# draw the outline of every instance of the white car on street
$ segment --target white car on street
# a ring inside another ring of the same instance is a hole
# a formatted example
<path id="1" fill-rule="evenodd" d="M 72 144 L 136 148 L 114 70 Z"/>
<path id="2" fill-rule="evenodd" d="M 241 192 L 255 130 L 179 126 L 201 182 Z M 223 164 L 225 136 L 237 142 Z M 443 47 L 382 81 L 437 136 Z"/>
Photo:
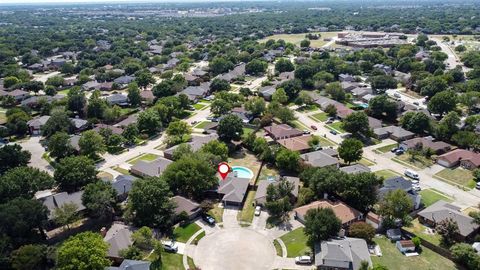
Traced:
<path id="1" fill-rule="evenodd" d="M 295 258 L 295 263 L 298 264 L 311 264 L 312 262 L 312 260 L 310 256 L 299 256 Z"/>

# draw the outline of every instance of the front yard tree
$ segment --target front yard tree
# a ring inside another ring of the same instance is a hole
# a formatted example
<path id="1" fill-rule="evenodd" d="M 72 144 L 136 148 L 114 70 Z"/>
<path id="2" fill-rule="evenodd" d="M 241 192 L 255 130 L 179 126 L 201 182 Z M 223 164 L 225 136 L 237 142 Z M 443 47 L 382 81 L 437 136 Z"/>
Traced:
<path id="1" fill-rule="evenodd" d="M 105 242 L 100 234 L 92 232 L 83 232 L 69 238 L 59 247 L 57 255 L 56 268 L 60 270 L 81 270 L 85 269 L 94 270 L 103 270 L 108 266 L 110 266 L 111 262 L 106 256 L 109 248 L 107 243 Z"/>
<path id="2" fill-rule="evenodd" d="M 344 129 L 348 132 L 352 133 L 352 135 L 356 137 L 363 136 L 369 136 L 371 135 L 371 131 L 369 127 L 368 117 L 364 112 L 358 111 L 360 112 L 354 112 L 349 115 L 343 120 L 342 125 L 343 129 Z"/>
<path id="3" fill-rule="evenodd" d="M 245 109 L 251 112 L 251 114 L 255 117 L 257 117 L 261 115 L 265 112 L 266 108 L 266 104 L 263 98 L 259 97 L 255 97 L 253 98 L 252 98 L 246 102 L 245 103 Z"/>
<path id="4" fill-rule="evenodd" d="M 113 188 L 110 182 L 98 181 L 97 182 L 88 184 L 85 188 L 82 197 L 82 202 L 85 206 L 91 215 L 97 217 L 111 217 L 113 213 L 114 209 L 116 196 L 116 192 Z"/>
<path id="5" fill-rule="evenodd" d="M 105 152 L 106 148 L 104 140 L 102 136 L 95 131 L 93 130 L 90 130 L 83 132 L 79 141 L 80 153 L 92 159 L 97 159 L 99 154 L 103 154 Z"/>
<path id="6" fill-rule="evenodd" d="M 17 144 L 11 145 L 6 145 L 0 148 L 0 174 L 2 174 L 8 170 L 17 167 L 22 166 L 26 166 L 29 162 L 31 157 L 31 153 L 25 150 L 22 150 L 21 146 Z"/>
<path id="7" fill-rule="evenodd" d="M 361 141 L 354 138 L 348 138 L 344 140 L 343 140 L 338 149 L 339 156 L 346 162 L 349 164 L 352 162 L 358 161 L 362 158 L 363 150 L 363 144 Z"/>
<path id="8" fill-rule="evenodd" d="M 170 122 L 170 123 L 166 130 L 166 134 L 168 135 L 167 141 L 169 145 L 174 145 L 186 142 L 190 139 L 191 129 L 191 128 L 188 123 L 178 120 L 176 121 Z"/>
<path id="9" fill-rule="evenodd" d="M 30 245 L 25 245 L 12 252 L 11 257 L 11 264 L 13 269 L 18 270 L 37 270 L 46 269 L 47 261 L 47 247 L 44 245 L 38 245 L 28 244 Z"/>
<path id="10" fill-rule="evenodd" d="M 136 137 L 139 135 L 139 131 L 137 126 L 135 123 L 131 123 L 123 130 L 122 135 L 129 144 L 134 144 L 135 142 Z"/>
<path id="11" fill-rule="evenodd" d="M 10 169 L 4 174 L 0 178 L 0 202 L 5 202 L 11 199 L 18 197 L 22 197 L 28 199 L 33 198 L 34 194 L 39 191 L 49 189 L 53 187 L 54 181 L 52 177 L 47 173 L 38 169 L 30 167 L 23 166 Z"/>
<path id="12" fill-rule="evenodd" d="M 409 213 L 413 208 L 413 203 L 407 193 L 403 190 L 398 189 L 388 193 L 384 196 L 383 200 L 380 201 L 379 212 L 386 220 L 391 227 L 396 219 L 400 219 L 405 223 L 409 223 L 410 219 Z"/>
<path id="13" fill-rule="evenodd" d="M 265 206 L 269 213 L 272 217 L 277 218 L 282 221 L 286 219 L 293 208 L 291 201 L 291 193 L 294 187 L 293 187 L 292 183 L 282 179 L 277 185 L 270 184 L 267 188 L 267 195 L 266 202 Z"/>
<path id="14" fill-rule="evenodd" d="M 284 58 L 282 58 L 278 60 L 275 65 L 275 71 L 279 73 L 285 72 L 289 72 L 294 71 L 295 67 L 293 63 L 289 60 Z"/>
<path id="15" fill-rule="evenodd" d="M 286 104 L 288 101 L 288 97 L 284 89 L 283 88 L 279 88 L 273 93 L 272 97 L 272 101 L 275 102 L 277 102 L 281 104 Z"/>
<path id="16" fill-rule="evenodd" d="M 133 223 L 137 226 L 146 226 L 158 228 L 164 231 L 170 229 L 172 224 L 173 213 L 174 206 L 170 199 L 171 195 L 167 182 L 157 177 L 147 177 L 149 178 L 139 179 L 135 181 L 129 194 L 128 211 L 132 216 Z"/>
<path id="17" fill-rule="evenodd" d="M 96 176 L 97 172 L 93 161 L 83 156 L 75 156 L 71 157 L 67 157 L 61 160 L 57 165 L 55 170 L 54 177 L 55 182 L 59 185 L 61 189 L 66 191 L 71 192 L 78 190 L 82 187 L 97 180 Z"/>
<path id="18" fill-rule="evenodd" d="M 67 133 L 63 132 L 57 132 L 53 135 L 52 135 L 48 141 L 48 149 L 50 152 L 50 156 L 56 158 L 60 159 L 70 155 L 73 154 L 74 149 L 72 147 L 70 141 L 70 137 Z"/>
<path id="19" fill-rule="evenodd" d="M 310 45 L 310 40 L 306 39 L 302 40 L 300 43 L 300 47 L 303 48 L 308 48 Z"/>
<path id="20" fill-rule="evenodd" d="M 311 96 L 309 95 L 307 91 L 301 91 L 298 96 L 295 100 L 295 104 L 300 106 L 305 105 L 307 106 L 313 104 L 313 100 Z"/>
<path id="21" fill-rule="evenodd" d="M 450 248 L 454 261 L 464 266 L 469 270 L 480 269 L 480 254 L 479 256 L 477 252 L 470 244 L 464 243 L 459 243 L 454 245 Z"/>
<path id="22" fill-rule="evenodd" d="M 87 102 L 84 93 L 80 87 L 75 86 L 71 88 L 67 95 L 68 101 L 67 106 L 68 104 L 68 109 L 72 111 L 77 113 L 82 114 L 83 111 Z"/>
<path id="23" fill-rule="evenodd" d="M 400 121 L 401 126 L 407 130 L 408 130 L 417 134 L 422 134 L 422 133 L 430 131 L 431 126 L 430 123 L 430 119 L 425 113 L 419 112 L 415 112 L 411 111 L 404 114 Z"/>
<path id="24" fill-rule="evenodd" d="M 191 198 L 201 198 L 205 191 L 215 188 L 218 183 L 218 180 L 215 176 L 216 171 L 214 166 L 213 166 L 206 160 L 199 155 L 188 155 L 181 158 L 168 166 L 162 175 L 162 178 L 169 184 L 170 188 L 175 194 L 179 194 Z"/>
<path id="25" fill-rule="evenodd" d="M 376 191 L 382 183 L 382 179 L 372 173 L 358 173 L 349 175 L 344 173 L 342 178 L 338 178 L 343 180 L 343 184 L 336 188 L 335 192 L 339 195 L 350 205 L 355 205 L 358 210 L 364 211 L 368 211 L 371 207 L 377 203 Z M 372 194 L 366 197 L 365 194 Z"/>
<path id="26" fill-rule="evenodd" d="M 42 135 L 48 138 L 57 132 L 62 132 L 71 133 L 73 130 L 73 124 L 66 113 L 62 111 L 57 111 L 52 113 L 51 117 L 50 117 L 42 128 Z"/>
<path id="27" fill-rule="evenodd" d="M 386 96 L 388 95 L 380 95 L 373 98 L 369 101 L 369 106 L 368 110 L 370 115 L 374 117 L 382 119 L 395 120 L 397 116 L 397 107 L 396 103 L 391 100 Z"/>
<path id="28" fill-rule="evenodd" d="M 137 107 L 141 105 L 141 103 L 142 99 L 140 94 L 140 90 L 138 86 L 134 81 L 133 83 L 129 84 L 128 89 L 128 98 L 130 103 L 133 107 Z"/>
<path id="29" fill-rule="evenodd" d="M 275 160 L 276 166 L 283 169 L 287 171 L 294 172 L 298 171 L 299 167 L 299 163 L 300 157 L 299 153 L 297 151 L 293 151 L 283 148 L 276 153 Z"/>
<path id="30" fill-rule="evenodd" d="M 372 243 L 372 240 L 375 235 L 375 228 L 374 228 L 369 224 L 365 222 L 356 222 L 352 224 L 351 223 L 349 230 L 349 236 L 359 238 L 365 239 L 368 243 Z"/>
<path id="31" fill-rule="evenodd" d="M 283 88 L 285 92 L 289 99 L 290 100 L 294 100 L 302 89 L 302 82 L 298 79 L 294 79 L 292 80 L 291 80 L 284 82 L 277 87 L 279 88 Z M 297 73 L 298 69 L 296 72 Z"/>
<path id="32" fill-rule="evenodd" d="M 337 217 L 331 208 L 319 208 L 317 209 L 312 209 L 308 210 L 305 216 L 305 227 L 304 229 L 305 233 L 308 237 L 308 243 L 312 248 L 315 243 L 327 240 L 332 237 L 337 235 L 341 228 L 342 224 L 341 220 Z"/>
<path id="33" fill-rule="evenodd" d="M 268 64 L 264 61 L 257 59 L 255 59 L 250 62 L 246 64 L 245 69 L 247 74 L 250 74 L 255 76 L 258 75 L 262 74 L 267 70 Z"/>
<path id="34" fill-rule="evenodd" d="M 433 113 L 436 114 L 442 115 L 451 111 L 454 110 L 457 104 L 457 98 L 456 93 L 450 90 L 446 90 L 448 91 L 443 91 L 436 94 L 430 99 L 427 106 L 428 106 L 428 110 Z"/>
<path id="35" fill-rule="evenodd" d="M 61 226 L 66 226 L 68 231 L 69 228 L 70 230 L 70 224 L 76 221 L 80 218 L 77 213 L 78 213 L 78 206 L 74 203 L 66 203 L 61 206 L 55 209 L 52 214 L 55 223 Z"/>
<path id="36" fill-rule="evenodd" d="M 239 140 L 243 134 L 243 125 L 242 121 L 238 116 L 233 114 L 230 114 L 226 116 L 221 120 L 220 121 L 218 125 L 217 132 L 221 140 L 228 143 L 229 142 L 233 140 Z"/>
<path id="37" fill-rule="evenodd" d="M 228 113 L 232 110 L 233 104 L 230 102 L 224 99 L 215 99 L 211 104 L 210 111 L 216 116 L 220 116 Z"/>
<path id="38" fill-rule="evenodd" d="M 144 250 L 151 250 L 153 247 L 155 239 L 153 233 L 152 229 L 146 226 L 143 226 L 132 234 L 131 238 L 134 243 L 134 245 Z"/>
<path id="39" fill-rule="evenodd" d="M 231 88 L 230 84 L 228 81 L 221 79 L 216 78 L 211 82 L 210 89 L 213 92 L 225 91 L 229 91 Z"/>
<path id="40" fill-rule="evenodd" d="M 450 140 L 450 139 L 454 134 L 458 132 L 459 128 L 457 127 L 461 120 L 459 116 L 456 112 L 451 112 L 444 116 L 443 118 L 436 127 L 435 132 L 435 134 L 438 139 L 446 140 Z"/>
<path id="41" fill-rule="evenodd" d="M 137 124 L 138 129 L 142 132 L 146 132 L 149 135 L 153 135 L 160 130 L 162 126 L 161 119 L 159 115 L 155 110 L 151 109 L 147 109 L 139 114 Z"/>
<path id="42" fill-rule="evenodd" d="M 345 101 L 346 97 L 346 94 L 341 85 L 339 82 L 333 82 L 326 85 L 325 92 L 331 96 L 334 100 L 341 102 Z"/>
<path id="43" fill-rule="evenodd" d="M 215 57 L 209 63 L 209 67 L 213 74 L 215 76 L 219 74 L 224 73 L 234 68 L 234 64 L 230 61 L 222 57 Z"/>
<path id="44" fill-rule="evenodd" d="M 438 233 L 441 237 L 441 242 L 444 246 L 449 247 L 455 243 L 455 238 L 459 233 L 459 228 L 457 222 L 455 221 L 451 218 L 447 218 L 437 223 L 436 228 L 436 229 Z"/>
<path id="45" fill-rule="evenodd" d="M 384 91 L 388 89 L 396 89 L 397 87 L 397 82 L 392 76 L 386 75 L 378 75 L 376 76 L 370 77 L 368 80 L 371 84 L 373 90 L 380 92 Z"/>

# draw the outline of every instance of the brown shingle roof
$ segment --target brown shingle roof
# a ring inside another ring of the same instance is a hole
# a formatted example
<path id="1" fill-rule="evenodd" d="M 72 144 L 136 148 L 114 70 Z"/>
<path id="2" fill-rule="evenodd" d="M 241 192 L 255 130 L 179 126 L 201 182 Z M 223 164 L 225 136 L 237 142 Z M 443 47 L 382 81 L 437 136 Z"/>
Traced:
<path id="1" fill-rule="evenodd" d="M 275 140 L 299 136 L 303 135 L 303 132 L 286 124 L 282 124 L 278 125 L 273 125 L 265 127 L 264 128 L 265 131 Z"/>
<path id="2" fill-rule="evenodd" d="M 298 217 L 303 219 L 306 214 L 308 210 L 312 209 L 327 208 L 331 208 L 335 214 L 342 222 L 344 224 L 351 222 L 358 219 L 362 215 L 359 211 L 353 208 L 342 202 L 338 202 L 334 203 L 326 200 L 316 201 L 311 203 L 307 205 L 302 206 L 295 209 L 294 210 Z"/>

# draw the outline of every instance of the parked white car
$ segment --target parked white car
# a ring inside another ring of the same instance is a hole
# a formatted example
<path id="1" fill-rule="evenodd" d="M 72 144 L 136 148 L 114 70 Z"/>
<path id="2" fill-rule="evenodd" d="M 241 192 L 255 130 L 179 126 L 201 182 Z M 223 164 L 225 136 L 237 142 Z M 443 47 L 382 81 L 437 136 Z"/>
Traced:
<path id="1" fill-rule="evenodd" d="M 261 212 L 261 206 L 256 206 L 255 211 L 255 216 L 260 216 Z"/>
<path id="2" fill-rule="evenodd" d="M 295 263 L 298 264 L 311 264 L 312 262 L 312 260 L 310 256 L 299 256 L 295 258 Z"/>
<path id="3" fill-rule="evenodd" d="M 178 250 L 178 245 L 174 242 L 170 240 L 162 240 L 161 242 L 163 247 L 165 251 L 176 253 Z"/>
<path id="4" fill-rule="evenodd" d="M 411 178 L 415 180 L 420 180 L 418 173 L 412 170 L 408 169 L 404 172 L 405 176 L 406 176 Z"/>

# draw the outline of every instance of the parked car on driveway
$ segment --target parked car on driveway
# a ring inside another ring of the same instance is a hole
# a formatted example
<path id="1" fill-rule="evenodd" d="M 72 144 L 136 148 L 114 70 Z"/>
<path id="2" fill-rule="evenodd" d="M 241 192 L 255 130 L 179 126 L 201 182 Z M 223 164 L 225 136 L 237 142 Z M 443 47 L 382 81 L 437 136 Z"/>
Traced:
<path id="1" fill-rule="evenodd" d="M 395 148 L 397 147 L 391 149 L 392 154 L 393 153 L 397 153 L 395 152 L 400 148 Z"/>
<path id="2" fill-rule="evenodd" d="M 260 216 L 261 212 L 261 206 L 256 206 L 255 211 L 255 216 Z"/>
<path id="3" fill-rule="evenodd" d="M 332 130 L 330 130 L 330 133 L 334 135 L 337 135 L 338 133 L 336 131 Z"/>
<path id="4" fill-rule="evenodd" d="M 480 182 L 477 182 L 476 185 L 476 189 L 479 189 L 480 191 Z"/>
<path id="5" fill-rule="evenodd" d="M 397 149 L 395 152 L 396 155 L 401 155 L 405 153 L 406 152 L 402 149 Z"/>
<path id="6" fill-rule="evenodd" d="M 418 173 L 412 170 L 408 169 L 406 171 L 405 169 L 404 175 L 415 180 L 420 180 Z"/>
<path id="7" fill-rule="evenodd" d="M 174 242 L 170 240 L 162 240 L 161 242 L 163 247 L 165 251 L 176 253 L 178 250 L 178 245 Z"/>
<path id="8" fill-rule="evenodd" d="M 295 258 L 295 263 L 298 264 L 311 264 L 312 262 L 312 260 L 310 256 L 299 256 Z"/>
<path id="9" fill-rule="evenodd" d="M 211 226 L 215 225 L 215 219 L 209 215 L 207 214 L 203 214 L 202 217 L 203 220 L 210 225 L 213 225 Z"/>

